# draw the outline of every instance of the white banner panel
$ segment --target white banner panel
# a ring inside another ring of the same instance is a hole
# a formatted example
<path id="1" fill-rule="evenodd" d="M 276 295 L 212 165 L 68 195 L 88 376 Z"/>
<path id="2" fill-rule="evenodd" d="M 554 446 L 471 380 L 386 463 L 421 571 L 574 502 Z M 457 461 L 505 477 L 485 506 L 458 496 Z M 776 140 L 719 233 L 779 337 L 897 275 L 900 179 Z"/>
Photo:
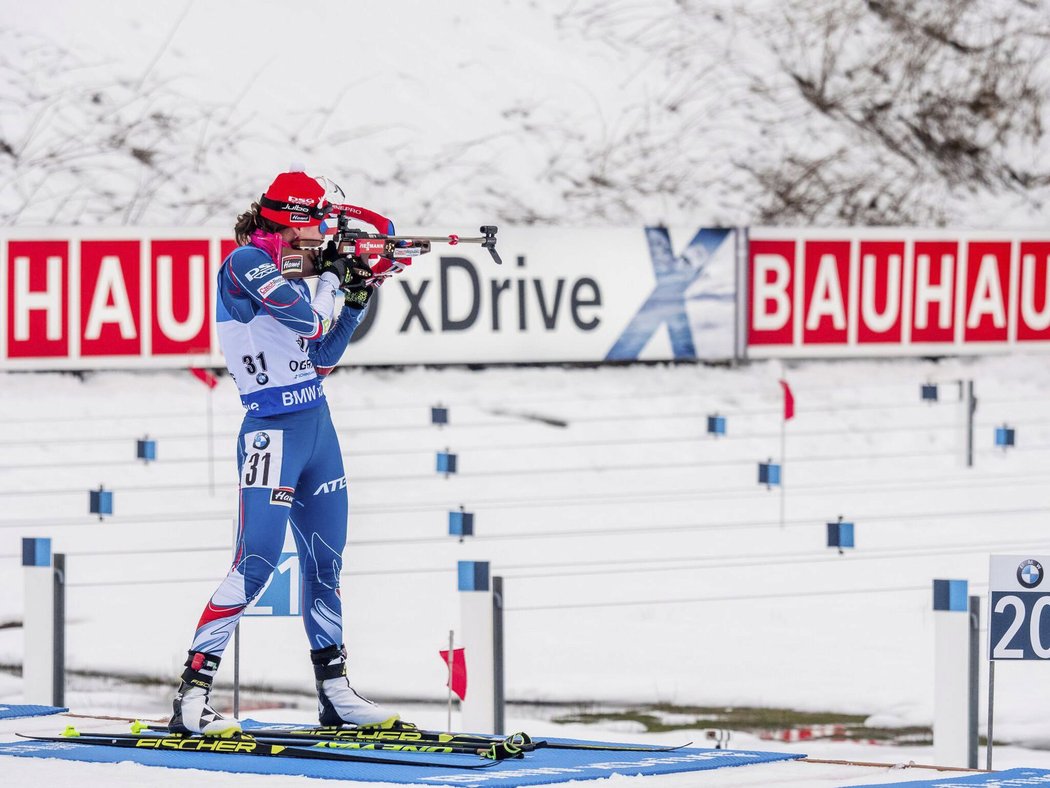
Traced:
<path id="1" fill-rule="evenodd" d="M 729 358 L 733 355 L 736 300 L 736 230 L 655 228 L 574 230 L 506 228 L 500 231 L 498 245 L 505 265 L 497 266 L 479 246 L 437 244 L 433 253 L 414 260 L 410 269 L 382 286 L 342 362 L 348 364 L 584 362 Z M 0 369 L 179 368 L 189 366 L 224 366 L 214 331 L 215 283 L 219 264 L 235 243 L 215 232 L 183 229 L 113 230 L 75 228 L 7 231 L 0 237 L 0 281 L 5 285 L 0 307 Z"/>
<path id="2" fill-rule="evenodd" d="M 892 228 L 806 229 L 752 228 L 749 232 L 746 312 L 748 357 L 915 356 L 986 353 L 1050 347 L 1050 231 L 973 232 L 947 229 L 929 230 Z"/>

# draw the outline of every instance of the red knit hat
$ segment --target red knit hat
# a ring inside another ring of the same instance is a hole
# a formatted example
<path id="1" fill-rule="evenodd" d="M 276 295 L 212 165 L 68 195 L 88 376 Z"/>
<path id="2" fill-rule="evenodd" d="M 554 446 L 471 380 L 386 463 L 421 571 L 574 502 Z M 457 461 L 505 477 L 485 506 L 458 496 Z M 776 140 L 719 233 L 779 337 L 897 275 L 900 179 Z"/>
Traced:
<path id="1" fill-rule="evenodd" d="M 263 217 L 279 225 L 290 227 L 306 227 L 318 225 L 325 215 L 327 204 L 324 199 L 325 190 L 317 180 L 300 171 L 282 173 L 277 176 L 260 199 L 260 212 Z"/>

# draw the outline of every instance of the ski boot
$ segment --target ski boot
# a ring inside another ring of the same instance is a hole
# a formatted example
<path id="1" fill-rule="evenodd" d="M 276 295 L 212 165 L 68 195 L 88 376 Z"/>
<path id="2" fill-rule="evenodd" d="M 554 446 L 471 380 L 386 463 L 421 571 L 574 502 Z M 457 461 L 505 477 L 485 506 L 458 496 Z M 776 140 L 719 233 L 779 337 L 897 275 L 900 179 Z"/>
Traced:
<path id="1" fill-rule="evenodd" d="M 338 726 L 347 725 L 390 729 L 399 724 L 399 715 L 361 696 L 350 686 L 347 675 L 346 649 L 335 645 L 310 651 L 314 669 L 319 707 L 319 721 L 322 726 Z"/>
<path id="2" fill-rule="evenodd" d="M 191 651 L 185 665 L 186 669 L 181 675 L 181 684 L 173 702 L 173 715 L 168 725 L 169 732 L 187 735 L 200 735 L 211 737 L 230 738 L 240 733 L 242 728 L 239 719 L 225 718 L 211 707 L 209 697 L 212 684 L 220 661 L 219 657 Z"/>

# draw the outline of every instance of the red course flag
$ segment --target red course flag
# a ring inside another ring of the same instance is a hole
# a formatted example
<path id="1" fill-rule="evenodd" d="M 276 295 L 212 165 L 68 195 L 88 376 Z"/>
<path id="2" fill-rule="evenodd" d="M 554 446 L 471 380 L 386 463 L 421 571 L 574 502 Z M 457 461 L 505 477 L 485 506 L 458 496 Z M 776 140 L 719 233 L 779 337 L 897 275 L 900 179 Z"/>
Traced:
<path id="1" fill-rule="evenodd" d="M 189 370 L 195 377 L 210 388 L 213 389 L 218 385 L 218 378 L 212 373 L 206 369 L 193 367 Z"/>
<path id="2" fill-rule="evenodd" d="M 465 657 L 465 650 L 462 648 L 453 649 L 452 655 L 451 672 L 447 684 L 460 700 L 465 700 L 467 688 L 467 677 Z M 444 663 L 449 665 L 449 654 L 448 650 L 441 650 L 439 653 Z"/>
<path id="3" fill-rule="evenodd" d="M 781 379 L 779 382 L 783 390 L 784 398 L 784 413 L 783 417 L 784 421 L 790 420 L 794 415 L 795 408 L 794 397 L 790 387 L 786 380 Z"/>

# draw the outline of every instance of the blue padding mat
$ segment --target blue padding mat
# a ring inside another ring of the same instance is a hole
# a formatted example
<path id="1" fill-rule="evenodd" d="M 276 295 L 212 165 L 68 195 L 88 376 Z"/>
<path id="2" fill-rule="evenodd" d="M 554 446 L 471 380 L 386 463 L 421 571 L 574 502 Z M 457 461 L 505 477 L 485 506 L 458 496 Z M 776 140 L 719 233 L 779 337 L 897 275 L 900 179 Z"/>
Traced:
<path id="1" fill-rule="evenodd" d="M 503 788 L 603 778 L 613 775 L 649 775 L 708 770 L 806 757 L 799 754 L 689 748 L 668 752 L 606 752 L 541 749 L 528 753 L 525 759 L 501 761 L 490 767 L 478 770 L 362 763 L 331 762 L 260 756 L 142 750 L 63 743 L 27 741 L 0 743 L 0 755 L 52 758 L 80 761 L 109 763 L 127 761 L 153 766 L 244 773 L 294 775 L 320 778 L 430 785 L 492 786 Z M 436 753 L 420 754 L 431 762 L 476 763 L 474 756 Z M 385 757 L 384 751 L 366 751 L 370 757 Z M 391 752 L 389 757 L 405 759 L 413 756 Z"/>
<path id="2" fill-rule="evenodd" d="M 5 719 L 14 719 L 26 717 L 44 716 L 49 715 L 66 712 L 69 708 L 37 705 L 0 705 L 0 720 Z"/>
<path id="3" fill-rule="evenodd" d="M 887 785 L 906 786 L 910 788 L 955 788 L 955 786 L 985 786 L 989 788 L 1020 788 L 1024 786 L 1050 786 L 1050 770 L 1027 768 L 1016 768 L 1007 770 L 980 774 L 959 775 L 947 776 L 932 780 L 912 781 L 893 783 L 884 783 L 877 786 L 860 786 L 856 788 L 883 788 Z"/>

